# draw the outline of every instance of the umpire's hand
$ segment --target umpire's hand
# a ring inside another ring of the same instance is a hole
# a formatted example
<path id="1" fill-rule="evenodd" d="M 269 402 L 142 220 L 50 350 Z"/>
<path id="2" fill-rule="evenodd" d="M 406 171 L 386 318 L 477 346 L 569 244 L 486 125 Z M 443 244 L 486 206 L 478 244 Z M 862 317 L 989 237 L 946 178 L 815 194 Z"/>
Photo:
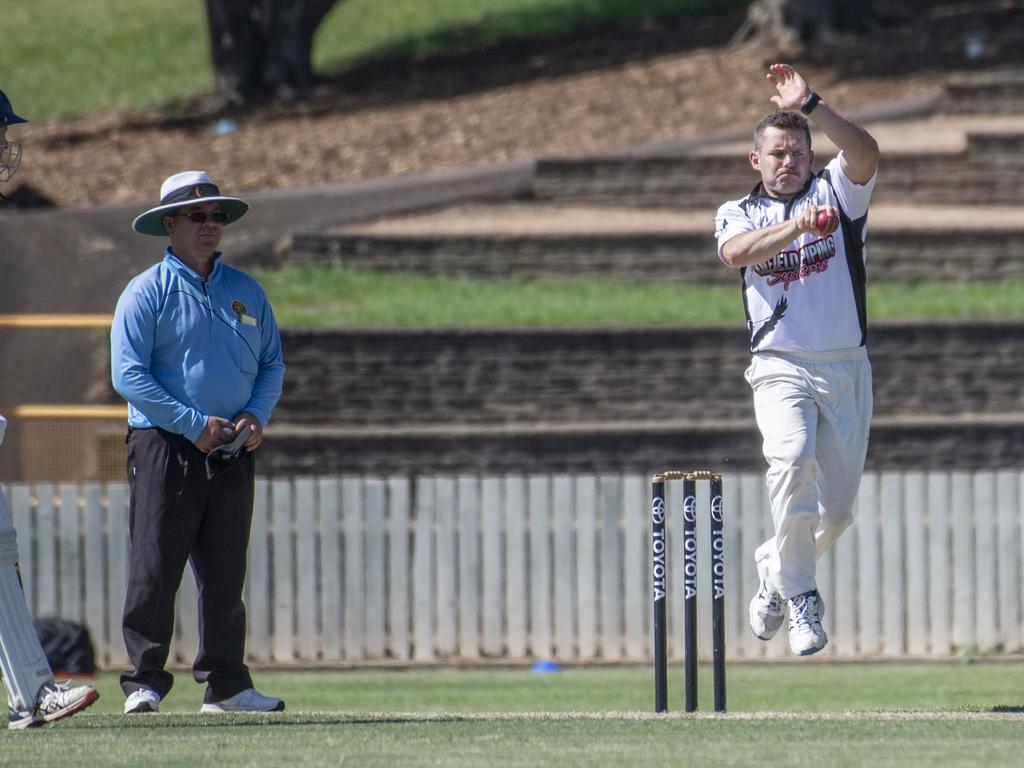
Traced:
<path id="1" fill-rule="evenodd" d="M 245 444 L 245 449 L 250 452 L 254 451 L 262 443 L 263 425 L 255 415 L 249 412 L 242 412 L 236 415 L 235 420 L 236 430 L 241 430 L 248 426 L 252 426 L 252 432 Z"/>
<path id="2" fill-rule="evenodd" d="M 195 442 L 196 446 L 201 452 L 206 453 L 220 445 L 231 441 L 235 433 L 235 426 L 230 420 L 220 417 L 208 416 L 204 430 Z"/>

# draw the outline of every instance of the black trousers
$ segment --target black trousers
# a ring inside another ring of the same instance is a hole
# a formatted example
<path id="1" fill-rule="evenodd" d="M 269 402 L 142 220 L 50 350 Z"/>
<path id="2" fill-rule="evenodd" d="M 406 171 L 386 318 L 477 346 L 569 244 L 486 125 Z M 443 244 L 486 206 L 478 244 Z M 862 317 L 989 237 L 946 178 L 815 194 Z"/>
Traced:
<path id="1" fill-rule="evenodd" d="M 227 473 L 210 481 L 206 475 L 205 456 L 188 438 L 158 429 L 133 429 L 128 436 L 128 456 L 130 560 L 122 633 L 134 671 L 121 675 L 121 686 L 126 695 L 144 686 L 164 697 L 171 689 L 174 677 L 165 670 L 173 634 L 175 598 L 187 563 L 191 562 L 198 589 L 199 650 L 192 667 L 195 682 L 206 683 L 205 702 L 220 701 L 252 686 L 251 676 L 244 662 L 246 619 L 242 595 L 254 495 L 254 458 L 251 452 Z"/>

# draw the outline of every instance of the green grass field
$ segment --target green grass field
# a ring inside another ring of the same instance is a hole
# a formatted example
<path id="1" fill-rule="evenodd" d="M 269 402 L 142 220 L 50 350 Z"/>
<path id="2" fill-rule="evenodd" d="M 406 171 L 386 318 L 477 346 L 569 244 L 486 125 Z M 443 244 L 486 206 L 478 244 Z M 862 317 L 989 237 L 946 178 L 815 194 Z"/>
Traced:
<path id="1" fill-rule="evenodd" d="M 666 764 L 692 766 L 752 766 L 770 763 L 786 766 L 1019 766 L 1020 733 L 1024 723 L 1024 667 L 1016 663 L 936 664 L 841 664 L 786 662 L 775 664 L 729 665 L 729 714 L 651 715 L 652 673 L 649 667 L 567 668 L 555 674 L 534 674 L 526 668 L 326 671 L 256 671 L 257 686 L 288 701 L 288 712 L 277 715 L 197 715 L 201 690 L 182 672 L 161 714 L 127 717 L 119 714 L 123 701 L 113 673 L 98 678 L 102 699 L 87 712 L 49 728 L 0 736 L 3 765 L 194 766 L 560 766 L 638 767 Z M 681 668 L 670 671 L 670 706 L 682 706 Z M 702 706 L 708 706 L 710 673 L 702 668 Z"/>
<path id="2" fill-rule="evenodd" d="M 744 323 L 739 286 L 698 286 L 677 282 L 647 282 L 620 280 L 480 280 L 367 272 L 326 268 L 305 267 L 254 272 L 266 289 L 282 326 L 487 326 L 646 325 L 721 322 Z M 1007 318 L 1024 316 L 1024 283 L 971 283 L 873 284 L 869 291 L 869 314 L 873 320 L 924 318 Z"/>
<path id="3" fill-rule="evenodd" d="M 141 110 L 211 90 L 213 83 L 203 0 L 2 0 L 4 42 L 0 49 L 1 85 L 20 111 L 36 120 L 70 117 L 85 112 L 114 108 Z M 340 0 L 318 30 L 314 42 L 313 62 L 316 73 L 332 76 L 374 59 L 405 58 L 491 44 L 499 41 L 562 32 L 587 26 L 615 24 L 672 13 L 735 10 L 749 3 L 744 0 L 558 0 Z"/>

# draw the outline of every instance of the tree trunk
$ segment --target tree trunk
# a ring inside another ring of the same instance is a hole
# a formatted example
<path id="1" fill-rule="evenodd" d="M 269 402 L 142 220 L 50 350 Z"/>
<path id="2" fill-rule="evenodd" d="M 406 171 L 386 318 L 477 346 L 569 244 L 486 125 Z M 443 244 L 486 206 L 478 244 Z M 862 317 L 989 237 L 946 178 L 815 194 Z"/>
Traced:
<path id="1" fill-rule="evenodd" d="M 816 44 L 842 34 L 860 34 L 871 29 L 874 18 L 872 0 L 757 0 L 750 7 L 745 21 L 733 38 L 734 42 L 754 38 L 779 47 L 782 51 L 796 53 Z"/>
<path id="2" fill-rule="evenodd" d="M 206 0 L 206 7 L 216 94 L 226 105 L 239 106 L 272 98 L 293 98 L 305 96 L 312 83 L 312 45 L 314 33 L 323 19 L 339 0 Z"/>

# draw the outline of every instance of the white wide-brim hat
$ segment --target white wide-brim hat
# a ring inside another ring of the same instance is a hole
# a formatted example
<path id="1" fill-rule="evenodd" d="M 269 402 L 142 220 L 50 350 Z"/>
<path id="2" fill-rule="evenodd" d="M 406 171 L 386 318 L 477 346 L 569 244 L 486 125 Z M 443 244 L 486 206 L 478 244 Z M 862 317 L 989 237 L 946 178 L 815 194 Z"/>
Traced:
<path id="1" fill-rule="evenodd" d="M 163 183 L 160 190 L 160 204 L 135 218 L 131 226 L 135 231 L 145 235 L 163 236 L 167 234 L 162 222 L 164 217 L 187 205 L 199 202 L 219 202 L 223 211 L 227 214 L 226 224 L 233 223 L 242 217 L 249 208 L 248 204 L 237 198 L 221 195 L 219 189 L 211 180 L 206 171 L 184 171 L 168 177 Z"/>

